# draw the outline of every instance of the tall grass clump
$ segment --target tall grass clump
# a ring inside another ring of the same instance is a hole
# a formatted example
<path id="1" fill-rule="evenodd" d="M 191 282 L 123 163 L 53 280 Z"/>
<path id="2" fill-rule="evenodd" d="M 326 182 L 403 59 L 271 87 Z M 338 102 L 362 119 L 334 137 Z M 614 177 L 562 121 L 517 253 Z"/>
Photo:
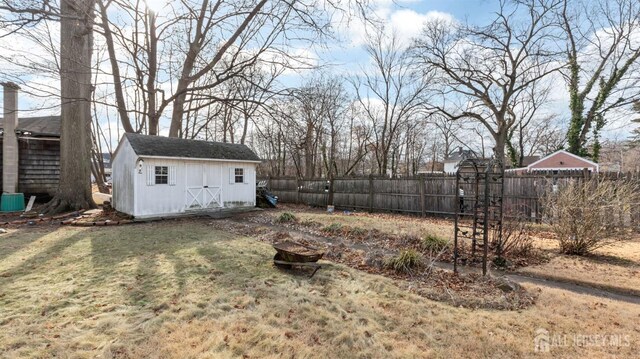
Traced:
<path id="1" fill-rule="evenodd" d="M 402 273 L 409 273 L 413 270 L 422 267 L 424 263 L 424 259 L 422 255 L 417 251 L 413 249 L 406 249 L 408 250 L 403 250 L 398 254 L 388 259 L 385 263 L 385 267 L 392 269 L 397 272 Z"/>
<path id="2" fill-rule="evenodd" d="M 297 220 L 296 216 L 292 213 L 288 212 L 284 212 L 278 217 L 277 221 L 281 223 L 287 223 L 296 222 Z"/>
<path id="3" fill-rule="evenodd" d="M 432 234 L 428 234 L 422 239 L 421 244 L 421 248 L 426 251 L 433 252 L 440 252 L 445 250 L 449 245 L 449 241 L 441 237 Z"/>

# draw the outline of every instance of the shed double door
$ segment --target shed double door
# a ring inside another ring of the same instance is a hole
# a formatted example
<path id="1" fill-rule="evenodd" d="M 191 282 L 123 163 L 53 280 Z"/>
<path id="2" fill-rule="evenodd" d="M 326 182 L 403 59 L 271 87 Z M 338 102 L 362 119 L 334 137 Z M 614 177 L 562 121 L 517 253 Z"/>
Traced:
<path id="1" fill-rule="evenodd" d="M 185 209 L 188 210 L 212 208 L 217 208 L 222 207 L 221 193 L 222 191 L 222 167 L 209 164 L 187 164 L 185 173 L 186 179 L 186 188 Z"/>

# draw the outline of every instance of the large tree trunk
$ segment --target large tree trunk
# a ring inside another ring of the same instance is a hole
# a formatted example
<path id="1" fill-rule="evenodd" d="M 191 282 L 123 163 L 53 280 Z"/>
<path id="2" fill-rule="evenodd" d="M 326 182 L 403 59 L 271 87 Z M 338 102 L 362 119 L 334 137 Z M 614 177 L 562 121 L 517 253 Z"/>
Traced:
<path id="1" fill-rule="evenodd" d="M 507 134 L 505 130 L 499 130 L 499 132 L 494 135 L 495 145 L 494 149 L 494 153 L 495 159 L 504 165 L 505 155 L 505 149 L 507 141 Z"/>
<path id="2" fill-rule="evenodd" d="M 191 81 L 187 78 L 190 71 L 186 66 L 183 70 L 183 74 L 178 83 L 176 92 L 179 93 L 176 97 L 173 102 L 173 108 L 172 119 L 170 124 L 169 137 L 180 137 L 182 126 L 182 120 L 185 112 L 184 110 L 184 106 L 186 102 L 187 93 L 187 89 Z"/>
<path id="3" fill-rule="evenodd" d="M 93 17 L 93 12 L 95 0 L 61 0 L 61 48 L 60 52 L 61 90 L 61 107 L 60 180 L 59 187 L 54 197 L 46 206 L 44 212 L 49 214 L 72 210 L 95 208 L 95 204 L 92 199 L 91 182 L 91 93 L 92 89 L 91 80 L 92 33 Z"/>

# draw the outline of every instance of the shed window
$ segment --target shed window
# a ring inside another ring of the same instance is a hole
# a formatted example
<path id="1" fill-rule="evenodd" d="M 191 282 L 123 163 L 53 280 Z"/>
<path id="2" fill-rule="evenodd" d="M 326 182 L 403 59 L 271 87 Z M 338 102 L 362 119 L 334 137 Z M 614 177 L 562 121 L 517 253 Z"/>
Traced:
<path id="1" fill-rule="evenodd" d="M 235 183 L 243 183 L 244 181 L 244 169 L 242 168 L 235 168 L 234 172 L 235 178 Z"/>
<path id="2" fill-rule="evenodd" d="M 155 166 L 155 184 L 167 184 L 169 183 L 168 178 L 169 180 L 169 171 L 167 166 Z"/>

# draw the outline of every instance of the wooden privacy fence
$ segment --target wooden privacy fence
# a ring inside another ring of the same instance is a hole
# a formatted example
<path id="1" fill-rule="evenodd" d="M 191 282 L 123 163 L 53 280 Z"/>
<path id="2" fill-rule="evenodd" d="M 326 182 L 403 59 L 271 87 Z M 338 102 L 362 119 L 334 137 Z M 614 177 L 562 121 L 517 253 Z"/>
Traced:
<path id="1" fill-rule="evenodd" d="M 455 175 L 437 174 L 430 174 L 415 177 L 394 179 L 375 177 L 350 177 L 333 179 L 333 205 L 340 209 L 350 209 L 374 212 L 378 211 L 407 213 L 425 216 L 429 215 L 450 216 L 455 215 L 457 190 Z M 568 181 L 583 180 L 586 174 L 580 170 L 556 174 L 548 172 L 522 175 L 505 173 L 503 202 L 505 216 L 538 221 L 542 219 L 542 199 L 547 191 L 552 191 L 555 186 L 561 186 Z M 288 177 L 265 178 L 271 191 L 278 196 L 280 202 L 302 204 L 323 207 L 328 205 L 330 185 L 327 179 L 299 179 Z M 611 180 L 618 180 L 624 177 L 617 174 L 600 174 L 598 175 Z M 462 184 L 466 197 L 471 195 L 474 190 L 471 184 Z M 473 205 L 470 198 L 465 198 L 465 204 Z M 626 175 L 625 178 L 638 179 L 637 175 L 633 176 Z"/>

